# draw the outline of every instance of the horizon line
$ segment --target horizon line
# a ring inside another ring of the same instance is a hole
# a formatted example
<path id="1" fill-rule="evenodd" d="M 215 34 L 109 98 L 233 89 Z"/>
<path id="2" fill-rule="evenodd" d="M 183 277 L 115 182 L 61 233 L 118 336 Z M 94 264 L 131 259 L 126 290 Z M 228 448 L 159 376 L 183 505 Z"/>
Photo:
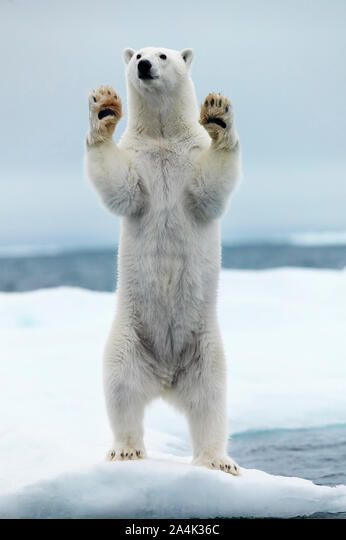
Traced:
<path id="1" fill-rule="evenodd" d="M 303 232 L 287 234 L 247 235 L 239 235 L 222 242 L 223 247 L 269 246 L 282 245 L 302 247 L 311 247 L 346 246 L 346 231 L 340 231 L 338 232 Z M 63 243 L 39 244 L 20 244 L 0 245 L 0 258 L 13 257 L 21 257 L 47 255 L 53 256 L 65 253 L 88 251 L 102 251 L 117 250 L 119 243 L 109 244 L 86 244 L 82 242 L 71 244 L 67 244 Z"/>

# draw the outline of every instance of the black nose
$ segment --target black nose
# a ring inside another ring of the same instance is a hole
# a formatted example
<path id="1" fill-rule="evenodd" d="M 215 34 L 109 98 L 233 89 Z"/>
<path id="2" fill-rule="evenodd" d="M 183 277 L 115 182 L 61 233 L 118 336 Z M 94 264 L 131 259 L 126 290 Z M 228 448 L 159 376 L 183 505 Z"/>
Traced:
<path id="1" fill-rule="evenodd" d="M 152 65 L 150 61 L 146 60 L 141 60 L 138 64 L 138 71 L 140 75 L 145 76 L 149 75 Z"/>

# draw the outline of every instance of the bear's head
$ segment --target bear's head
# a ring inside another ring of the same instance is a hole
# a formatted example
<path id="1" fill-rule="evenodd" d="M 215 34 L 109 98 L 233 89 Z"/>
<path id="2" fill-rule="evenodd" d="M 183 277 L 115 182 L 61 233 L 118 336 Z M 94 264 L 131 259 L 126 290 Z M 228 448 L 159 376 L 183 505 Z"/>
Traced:
<path id="1" fill-rule="evenodd" d="M 129 48 L 124 50 L 124 60 L 127 67 L 127 75 L 128 81 L 141 95 L 156 94 L 170 94 L 176 92 L 178 86 L 189 79 L 189 68 L 192 62 L 193 54 L 191 49 L 186 49 L 179 51 L 163 48 L 146 47 L 137 51 Z"/>

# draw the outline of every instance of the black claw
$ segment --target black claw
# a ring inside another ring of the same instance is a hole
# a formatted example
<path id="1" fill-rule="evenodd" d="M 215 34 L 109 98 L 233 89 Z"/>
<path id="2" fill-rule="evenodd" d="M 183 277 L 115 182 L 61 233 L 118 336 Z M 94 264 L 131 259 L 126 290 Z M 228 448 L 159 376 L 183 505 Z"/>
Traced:
<path id="1" fill-rule="evenodd" d="M 128 453 L 126 452 L 125 456 L 128 457 Z"/>
<path id="2" fill-rule="evenodd" d="M 211 106 L 214 106 L 215 100 L 214 102 L 214 98 L 212 98 L 211 101 Z"/>
<path id="3" fill-rule="evenodd" d="M 225 108 L 225 112 L 228 112 L 229 108 L 228 104 Z"/>
<path id="4" fill-rule="evenodd" d="M 209 103 L 207 99 L 205 101 L 205 106 L 208 107 L 209 105 Z"/>
<path id="5" fill-rule="evenodd" d="M 222 104 L 222 100 L 220 98 L 219 102 L 219 106 L 220 108 Z"/>
<path id="6" fill-rule="evenodd" d="M 94 103 L 95 102 L 97 102 L 97 100 L 95 96 L 93 96 Z"/>
<path id="7" fill-rule="evenodd" d="M 121 454 L 120 454 L 122 458 L 124 457 L 124 453 L 122 451 Z"/>

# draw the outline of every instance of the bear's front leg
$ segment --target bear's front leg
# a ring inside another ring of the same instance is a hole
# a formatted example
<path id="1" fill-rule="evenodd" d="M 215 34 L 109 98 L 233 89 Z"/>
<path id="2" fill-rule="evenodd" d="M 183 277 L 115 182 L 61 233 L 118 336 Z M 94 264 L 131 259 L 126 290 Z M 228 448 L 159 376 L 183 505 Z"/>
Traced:
<path id="1" fill-rule="evenodd" d="M 122 115 L 122 107 L 120 98 L 111 86 L 103 86 L 89 94 L 89 109 L 90 129 L 87 137 L 86 152 L 86 161 L 87 173 L 107 208 L 118 215 L 127 216 L 137 215 L 143 211 L 145 200 L 144 188 L 136 171 L 132 164 L 128 152 L 118 147 L 112 139 L 115 128 Z"/>
<path id="2" fill-rule="evenodd" d="M 211 139 L 210 146 L 201 153 L 197 160 L 196 167 L 196 174 L 187 190 L 187 204 L 193 214 L 199 219 L 204 221 L 221 217 L 225 209 L 228 198 L 235 186 L 240 175 L 240 155 L 239 140 L 236 132 L 231 104 L 227 98 L 219 94 L 208 94 L 201 108 L 200 117 L 200 123 L 207 131 Z"/>

